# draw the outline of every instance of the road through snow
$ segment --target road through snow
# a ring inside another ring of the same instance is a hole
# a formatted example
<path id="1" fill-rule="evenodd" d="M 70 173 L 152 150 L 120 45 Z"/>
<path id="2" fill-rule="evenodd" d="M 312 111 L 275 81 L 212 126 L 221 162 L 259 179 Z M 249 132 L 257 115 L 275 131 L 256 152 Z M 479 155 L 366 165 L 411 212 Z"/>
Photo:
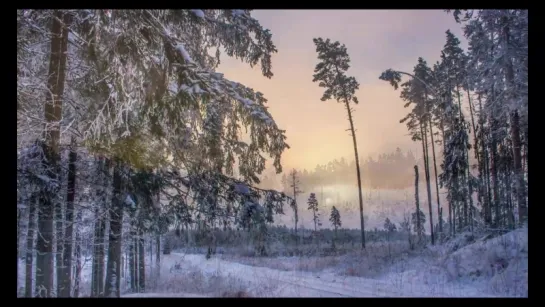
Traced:
<path id="1" fill-rule="evenodd" d="M 173 253 L 173 256 L 179 256 L 181 265 L 188 264 L 197 267 L 205 273 L 236 277 L 250 284 L 249 293 L 256 293 L 260 296 L 277 297 L 431 297 L 445 297 L 484 296 L 473 289 L 459 286 L 418 285 L 398 283 L 387 281 L 356 277 L 350 277 L 340 276 L 333 273 L 315 273 L 296 271 L 283 271 L 262 267 L 251 266 L 228 261 L 215 257 L 207 260 L 203 255 Z"/>

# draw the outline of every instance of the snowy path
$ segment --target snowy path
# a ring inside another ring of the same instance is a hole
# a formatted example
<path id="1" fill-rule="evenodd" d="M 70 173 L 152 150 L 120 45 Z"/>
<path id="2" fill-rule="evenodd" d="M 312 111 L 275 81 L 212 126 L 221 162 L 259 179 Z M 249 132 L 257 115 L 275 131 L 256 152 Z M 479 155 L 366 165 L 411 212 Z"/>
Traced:
<path id="1" fill-rule="evenodd" d="M 425 297 L 434 296 L 438 297 L 467 296 L 482 296 L 473 289 L 455 288 L 433 285 L 396 284 L 387 281 L 363 278 L 338 276 L 332 273 L 315 273 L 295 271 L 283 271 L 262 267 L 251 266 L 223 260 L 215 257 L 207 261 L 203 255 L 186 255 L 178 253 L 172 254 L 180 257 L 181 262 L 195 266 L 207 273 L 213 273 L 235 277 L 244 280 L 252 285 L 251 291 L 255 289 L 271 289 L 267 294 L 261 291 L 263 296 L 278 297 L 416 297 Z"/>

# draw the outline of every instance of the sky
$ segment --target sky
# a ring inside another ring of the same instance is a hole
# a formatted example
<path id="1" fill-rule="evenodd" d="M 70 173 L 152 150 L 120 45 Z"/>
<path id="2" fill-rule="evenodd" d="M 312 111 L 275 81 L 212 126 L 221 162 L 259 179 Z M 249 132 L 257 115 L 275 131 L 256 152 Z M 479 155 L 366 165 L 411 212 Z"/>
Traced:
<path id="1" fill-rule="evenodd" d="M 320 101 L 324 89 L 311 81 L 318 59 L 312 39 L 318 37 L 339 41 L 346 46 L 351 59 L 351 67 L 346 74 L 356 78 L 361 85 L 356 93 L 360 103 L 354 106 L 354 117 L 359 154 L 363 157 L 393 151 L 397 146 L 405 151 L 411 149 L 417 158 L 421 157 L 420 145 L 410 140 L 405 125 L 398 122 L 410 111 L 403 107 L 404 103 L 399 97 L 399 90 L 395 91 L 387 82 L 377 79 L 381 72 L 389 68 L 410 72 L 417 62 L 418 57 L 422 57 L 431 65 L 437 61 L 446 38 L 445 33 L 448 28 L 464 43 L 461 26 L 455 22 L 453 17 L 441 10 L 256 10 L 251 13 L 263 26 L 271 31 L 278 51 L 272 58 L 273 78 L 269 79 L 261 75 L 259 67 L 252 68 L 247 64 L 233 58 L 223 57 L 219 70 L 230 79 L 241 83 L 263 93 L 268 100 L 269 110 L 279 127 L 286 130 L 287 142 L 291 148 L 285 151 L 282 157 L 283 169 L 314 169 L 317 164 L 323 164 L 342 157 L 353 160 L 354 152 L 346 111 L 342 104 L 332 101 Z"/>

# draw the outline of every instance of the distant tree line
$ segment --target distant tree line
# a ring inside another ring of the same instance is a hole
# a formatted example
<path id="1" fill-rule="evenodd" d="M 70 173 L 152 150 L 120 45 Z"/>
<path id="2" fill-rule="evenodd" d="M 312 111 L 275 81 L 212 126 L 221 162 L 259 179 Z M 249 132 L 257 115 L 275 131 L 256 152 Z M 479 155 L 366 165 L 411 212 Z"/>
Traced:
<path id="1" fill-rule="evenodd" d="M 419 162 L 411 151 L 404 152 L 398 147 L 395 151 L 388 153 L 383 153 L 374 158 L 370 156 L 365 160 L 361 158 L 362 178 L 362 183 L 365 188 L 379 189 L 404 189 L 412 186 L 414 179 L 413 166 Z M 353 185 L 355 181 L 355 164 L 354 160 L 348 162 L 344 157 L 340 159 L 336 159 L 325 164 L 316 165 L 315 169 L 310 171 L 306 169 L 298 170 L 299 178 L 301 182 L 301 189 L 309 191 L 323 186 L 334 185 Z M 263 179 L 264 184 L 270 182 L 272 179 L 265 175 Z M 282 177 L 282 182 L 286 182 L 288 175 L 284 174 Z M 289 185 L 285 184 L 283 188 L 289 192 Z"/>

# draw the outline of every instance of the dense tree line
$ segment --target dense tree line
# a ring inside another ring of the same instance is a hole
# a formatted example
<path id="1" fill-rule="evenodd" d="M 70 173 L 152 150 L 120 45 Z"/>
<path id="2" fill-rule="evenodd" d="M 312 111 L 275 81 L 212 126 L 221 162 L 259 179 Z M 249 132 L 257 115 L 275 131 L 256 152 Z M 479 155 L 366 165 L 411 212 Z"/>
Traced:
<path id="1" fill-rule="evenodd" d="M 527 222 L 528 214 L 527 188 L 528 170 L 528 10 L 453 10 L 453 15 L 456 21 L 461 24 L 469 46 L 467 52 L 461 48 L 459 39 L 450 31 L 446 31 L 446 41 L 439 60 L 431 66 L 421 57 L 411 73 L 388 69 L 379 78 L 390 82 L 395 89 L 401 86 L 401 97 L 406 103 L 405 107 L 412 107 L 411 112 L 401 120 L 412 134 L 413 141 L 421 141 L 425 159 L 424 170 L 427 188 L 428 215 L 432 217 L 433 192 L 438 196 L 439 186 L 434 189 L 430 185 L 432 169 L 439 185 L 446 189 L 448 204 L 440 204 L 437 197 L 437 217 L 448 217 L 446 225 L 439 223 L 438 232 L 451 234 L 474 229 L 501 230 L 512 229 Z M 401 83 L 403 75 L 410 76 L 409 80 Z M 443 155 L 437 155 L 439 147 Z M 473 165 L 470 156 L 475 157 Z M 443 214 L 442 205 L 447 208 Z"/>

